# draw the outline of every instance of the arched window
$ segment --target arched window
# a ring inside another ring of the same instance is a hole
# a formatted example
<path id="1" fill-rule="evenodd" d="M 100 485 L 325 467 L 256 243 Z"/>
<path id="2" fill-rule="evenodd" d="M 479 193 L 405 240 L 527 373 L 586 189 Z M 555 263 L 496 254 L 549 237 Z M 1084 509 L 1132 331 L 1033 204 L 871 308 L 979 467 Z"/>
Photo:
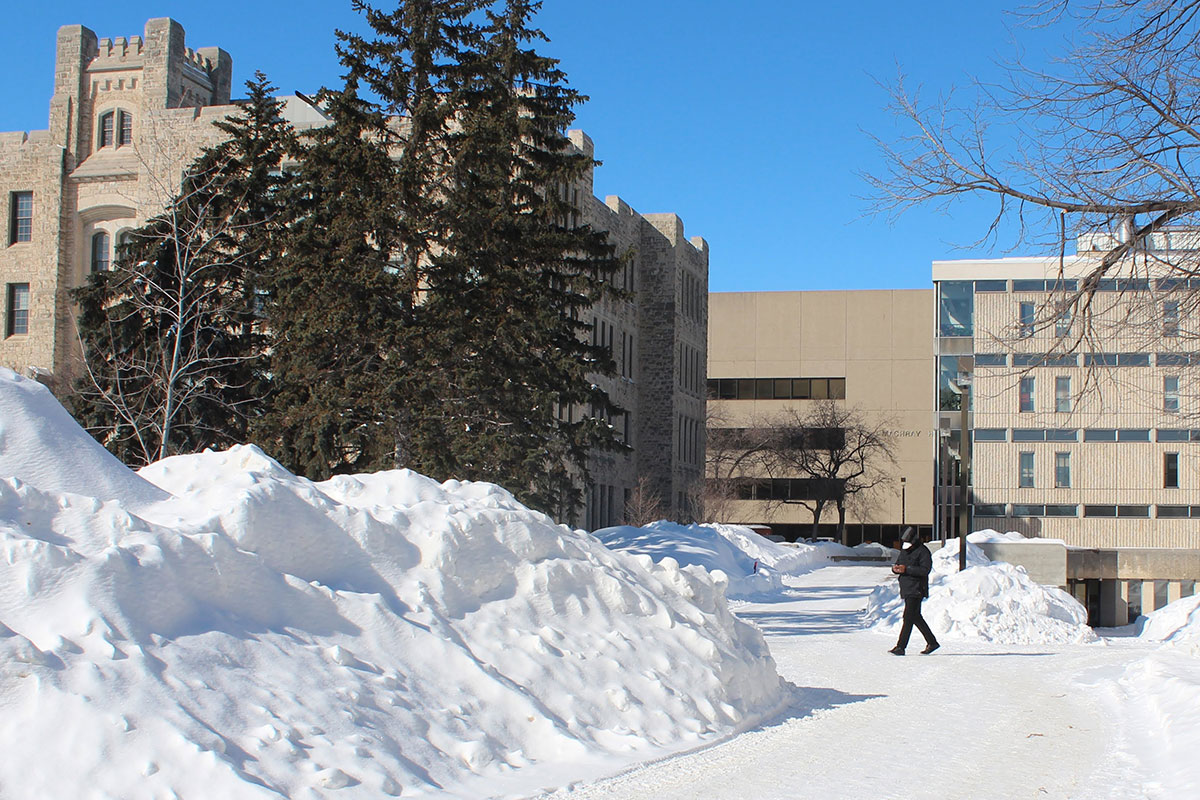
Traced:
<path id="1" fill-rule="evenodd" d="M 101 115 L 99 125 L 99 148 L 108 147 L 114 145 L 114 122 L 115 112 L 110 111 Z"/>
<path id="2" fill-rule="evenodd" d="M 110 241 L 109 234 L 104 231 L 98 231 L 92 236 L 91 261 L 91 268 L 93 272 L 106 271 L 110 269 Z"/>
<path id="3" fill-rule="evenodd" d="M 100 148 L 132 144 L 132 135 L 133 121 L 132 114 L 123 110 L 107 111 L 99 117 L 99 129 L 98 144 Z"/>

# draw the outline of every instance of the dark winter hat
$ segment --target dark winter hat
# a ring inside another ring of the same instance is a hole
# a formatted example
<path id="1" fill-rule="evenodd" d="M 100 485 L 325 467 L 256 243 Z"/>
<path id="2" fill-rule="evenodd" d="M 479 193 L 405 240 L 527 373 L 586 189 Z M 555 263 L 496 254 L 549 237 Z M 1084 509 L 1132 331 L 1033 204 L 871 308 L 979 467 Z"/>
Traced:
<path id="1" fill-rule="evenodd" d="M 918 542 L 918 536 L 913 527 L 910 526 L 905 528 L 901 534 L 901 540 L 906 543 L 912 544 Z"/>

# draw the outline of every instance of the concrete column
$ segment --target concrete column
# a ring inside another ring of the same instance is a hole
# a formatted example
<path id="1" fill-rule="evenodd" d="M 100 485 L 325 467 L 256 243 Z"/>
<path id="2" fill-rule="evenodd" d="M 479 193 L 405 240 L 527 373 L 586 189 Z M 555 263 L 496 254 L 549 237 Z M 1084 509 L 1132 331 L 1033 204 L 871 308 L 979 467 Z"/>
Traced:
<path id="1" fill-rule="evenodd" d="M 1141 581 L 1141 611 L 1142 615 L 1148 615 L 1157 609 L 1155 597 L 1155 581 Z"/>
<path id="2" fill-rule="evenodd" d="M 1100 616 L 1099 623 L 1100 627 L 1115 627 L 1129 624 L 1129 608 L 1121 595 L 1124 581 L 1100 581 Z"/>
<path id="3" fill-rule="evenodd" d="M 1167 604 L 1177 601 L 1183 597 L 1182 590 L 1182 581 L 1169 581 L 1167 584 Z"/>

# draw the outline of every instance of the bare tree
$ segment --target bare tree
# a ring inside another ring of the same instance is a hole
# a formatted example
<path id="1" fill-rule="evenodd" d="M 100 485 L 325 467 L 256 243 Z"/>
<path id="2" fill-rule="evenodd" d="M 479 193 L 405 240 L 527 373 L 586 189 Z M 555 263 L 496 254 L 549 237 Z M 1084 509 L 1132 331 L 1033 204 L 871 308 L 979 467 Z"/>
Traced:
<path id="1" fill-rule="evenodd" d="M 813 534 L 816 535 L 823 511 L 832 504 L 838 514 L 838 539 L 845 541 L 845 522 L 847 508 L 852 505 L 866 508 L 870 503 L 871 495 L 893 485 L 887 465 L 895 464 L 894 445 L 890 421 L 884 417 L 871 418 L 862 410 L 831 400 L 815 402 L 807 412 L 791 407 L 771 420 L 768 429 L 772 434 L 763 452 L 763 462 L 772 478 L 801 479 L 778 484 L 783 488 L 771 490 L 768 502 L 778 504 L 798 504 L 808 509 L 813 515 Z"/>
<path id="2" fill-rule="evenodd" d="M 726 523 L 735 522 L 736 503 L 741 499 L 740 487 L 748 477 L 763 474 L 763 458 L 772 435 L 765 424 L 753 424 L 749 427 L 732 427 L 714 403 L 710 403 L 707 410 L 706 427 L 706 474 L 703 483 L 698 487 L 699 497 L 696 504 L 706 521 Z"/>
<path id="3" fill-rule="evenodd" d="M 1200 277 L 1200 123 L 1195 112 L 1200 106 L 1200 0 L 1045 0 L 1024 17 L 1027 24 L 1073 26 L 1076 48 L 1044 69 L 1013 63 L 1000 84 L 981 84 L 928 101 L 900 76 L 890 88 L 891 110 L 908 132 L 897 140 L 875 139 L 887 164 L 880 173 L 866 176 L 874 191 L 876 211 L 894 216 L 916 205 L 943 206 L 966 196 L 987 197 L 994 202 L 992 220 L 978 242 L 995 242 L 1011 225 L 1018 245 L 1032 246 L 1057 259 L 1060 279 L 1072 241 L 1088 264 L 1083 279 L 1064 283 L 1013 336 L 1052 330 L 1051 352 L 1071 353 L 1118 334 L 1128 340 L 1139 329 L 1149 337 L 1180 320 L 1196 319 L 1200 295 L 1191 281 Z M 1107 281 L 1118 281 L 1117 293 L 1097 294 Z"/>
<path id="4" fill-rule="evenodd" d="M 624 514 L 626 524 L 640 527 L 665 518 L 666 510 L 661 497 L 658 492 L 653 489 L 650 479 L 646 476 L 642 476 L 638 480 L 625 506 Z"/>

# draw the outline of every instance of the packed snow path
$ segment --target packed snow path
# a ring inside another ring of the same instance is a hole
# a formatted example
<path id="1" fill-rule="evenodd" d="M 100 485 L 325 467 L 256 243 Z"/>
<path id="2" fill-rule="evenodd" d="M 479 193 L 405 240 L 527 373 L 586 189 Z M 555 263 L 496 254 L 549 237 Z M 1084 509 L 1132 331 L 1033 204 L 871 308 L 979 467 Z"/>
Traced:
<path id="1" fill-rule="evenodd" d="M 1143 767 L 1124 753 L 1117 722 L 1101 696 L 1087 690 L 1088 683 L 1116 675 L 1144 649 L 1135 639 L 1109 639 L 1093 645 L 1018 646 L 949 642 L 928 658 L 917 653 L 925 645 L 916 631 L 905 658 L 889 655 L 894 639 L 862 629 L 859 617 L 869 590 L 892 574 L 876 566 L 829 566 L 796 579 L 793 587 L 776 602 L 740 604 L 736 613 L 762 627 L 782 675 L 798 687 L 793 707 L 777 721 L 707 748 L 645 764 L 606 780 L 566 788 L 546 797 L 568 800 L 653 797 L 657 800 L 692 798 L 850 798 L 1138 798 L 1158 796 Z"/>

